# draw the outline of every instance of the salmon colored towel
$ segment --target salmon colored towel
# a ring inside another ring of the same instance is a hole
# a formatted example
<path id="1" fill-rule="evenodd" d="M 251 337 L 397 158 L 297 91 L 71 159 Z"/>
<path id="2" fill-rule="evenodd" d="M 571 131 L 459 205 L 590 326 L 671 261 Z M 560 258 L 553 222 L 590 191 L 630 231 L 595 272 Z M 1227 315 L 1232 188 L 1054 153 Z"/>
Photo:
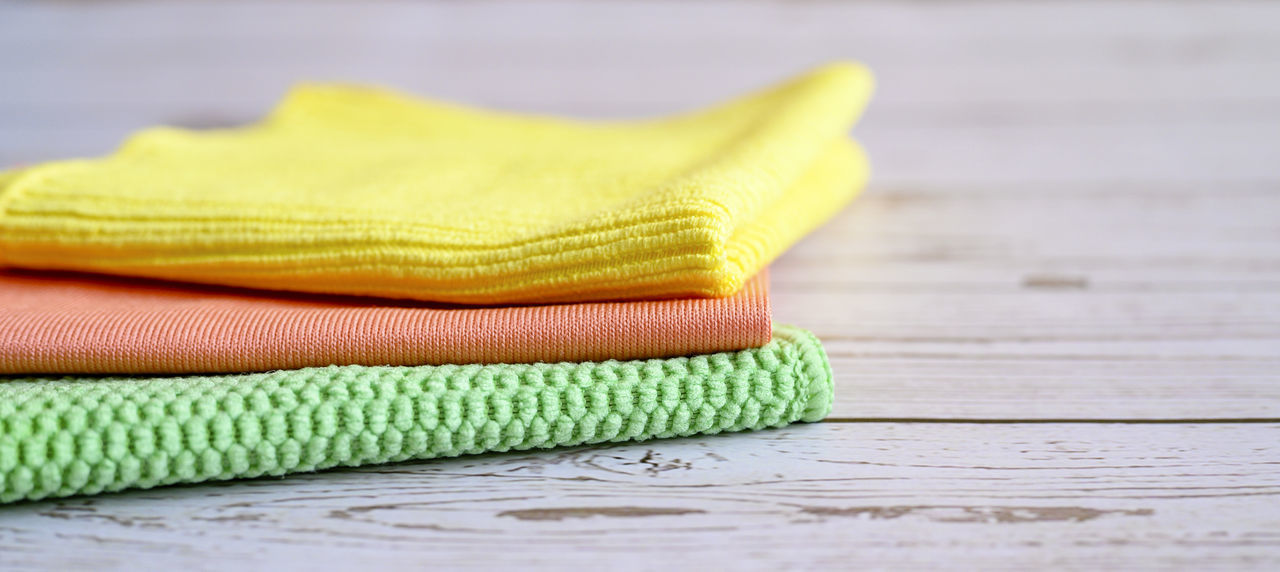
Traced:
<path id="1" fill-rule="evenodd" d="M 863 187 L 869 173 L 865 156 L 848 135 L 872 92 L 871 73 L 857 64 L 834 64 L 763 91 L 700 112 L 642 121 L 585 122 L 493 112 L 418 99 L 385 90 L 344 86 L 305 86 L 295 89 L 264 122 L 248 127 L 200 132 L 158 127 L 134 135 L 110 158 L 54 162 L 0 175 L 0 265 L 103 273 L 257 288 L 490 305 L 729 296 L 792 244 L 834 215 Z"/>
<path id="2" fill-rule="evenodd" d="M 337 297 L 294 295 L 275 296 L 259 292 L 76 275 L 0 271 L 0 374 L 132 374 L 246 372 L 333 365 L 418 365 L 623 360 L 733 351 L 761 346 L 771 339 L 767 274 L 758 275 L 737 295 L 725 298 L 483 308 L 448 307 L 414 302 L 399 303 Z"/>

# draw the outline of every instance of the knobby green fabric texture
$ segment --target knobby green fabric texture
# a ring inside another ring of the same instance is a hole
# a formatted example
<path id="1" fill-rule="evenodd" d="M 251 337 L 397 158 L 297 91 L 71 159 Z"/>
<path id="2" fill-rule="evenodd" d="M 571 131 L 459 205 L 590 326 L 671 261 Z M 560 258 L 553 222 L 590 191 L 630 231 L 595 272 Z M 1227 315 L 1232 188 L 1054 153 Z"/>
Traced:
<path id="1" fill-rule="evenodd" d="M 754 349 L 671 359 L 547 364 L 392 367 L 335 366 L 239 375 L 154 378 L 25 378 L 0 381 L 0 501 L 9 502 L 175 484 L 313 471 L 327 468 L 502 451 L 707 434 L 775 427 L 798 421 L 819 421 L 830 412 L 833 391 L 830 367 L 818 339 L 801 329 L 778 327 L 770 344 Z"/>

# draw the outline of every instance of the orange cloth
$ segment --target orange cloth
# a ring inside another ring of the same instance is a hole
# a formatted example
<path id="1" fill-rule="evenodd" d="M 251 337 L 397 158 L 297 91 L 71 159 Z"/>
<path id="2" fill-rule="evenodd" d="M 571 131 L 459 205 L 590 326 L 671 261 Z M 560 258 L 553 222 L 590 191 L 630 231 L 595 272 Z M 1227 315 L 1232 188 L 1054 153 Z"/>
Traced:
<path id="1" fill-rule="evenodd" d="M 0 273 L 0 374 L 54 373 L 120 374 L 264 371 L 330 365 L 431 365 L 451 363 L 506 363 L 654 358 L 742 349 L 764 345 L 772 337 L 766 274 L 755 277 L 735 297 L 487 308 L 442 306 L 427 303 L 284 294 L 79 275 L 9 271 Z"/>

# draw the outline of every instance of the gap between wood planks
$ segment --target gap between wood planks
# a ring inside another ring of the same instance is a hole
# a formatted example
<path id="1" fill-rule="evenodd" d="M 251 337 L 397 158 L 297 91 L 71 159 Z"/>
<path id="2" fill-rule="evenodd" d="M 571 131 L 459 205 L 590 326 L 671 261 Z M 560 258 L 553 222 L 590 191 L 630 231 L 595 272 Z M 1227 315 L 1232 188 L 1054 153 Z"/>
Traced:
<path id="1" fill-rule="evenodd" d="M 848 424 L 871 423 L 917 423 L 940 424 L 1259 424 L 1280 423 L 1280 418 L 1271 417 L 1249 418 L 1160 418 L 1150 419 L 1104 418 L 1091 419 L 1079 418 L 949 418 L 924 417 L 827 417 L 821 423 L 844 423 Z"/>

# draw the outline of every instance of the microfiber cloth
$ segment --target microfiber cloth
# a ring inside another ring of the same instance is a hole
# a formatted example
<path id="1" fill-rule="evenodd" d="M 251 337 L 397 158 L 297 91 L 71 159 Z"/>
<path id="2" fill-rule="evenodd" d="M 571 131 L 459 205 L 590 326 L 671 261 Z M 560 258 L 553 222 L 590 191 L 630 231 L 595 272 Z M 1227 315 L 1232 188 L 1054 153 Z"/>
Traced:
<path id="1" fill-rule="evenodd" d="M 322 469 L 480 453 L 685 436 L 776 427 L 799 421 L 819 421 L 830 412 L 833 378 L 824 352 L 815 336 L 796 328 L 778 327 L 772 341 L 757 349 L 668 359 L 547 364 L 392 367 L 341 366 L 211 377 L 128 378 L 35 378 L 0 380 L 0 501 L 7 502 L 187 483 L 314 471 Z"/>
<path id="2" fill-rule="evenodd" d="M 122 374 L 233 373 L 334 365 L 426 365 L 480 363 L 518 363 L 655 358 L 736 350 L 764 345 L 772 334 L 766 276 L 762 273 L 732 297 L 503 307 L 449 307 L 435 303 L 289 294 L 62 273 L 0 271 L 0 374 Z"/>
<path id="3" fill-rule="evenodd" d="M 154 128 L 137 133 L 109 158 L 53 162 L 0 175 L 0 265 L 96 272 L 267 289 L 376 296 L 474 304 L 542 303 L 732 295 L 792 243 L 836 213 L 864 184 L 869 172 L 864 155 L 847 136 L 873 90 L 870 72 L 856 64 L 832 64 L 778 86 L 704 111 L 651 120 L 588 122 L 494 112 L 422 100 L 375 88 L 314 85 L 295 88 L 264 122 L 243 128 L 209 131 Z"/>

